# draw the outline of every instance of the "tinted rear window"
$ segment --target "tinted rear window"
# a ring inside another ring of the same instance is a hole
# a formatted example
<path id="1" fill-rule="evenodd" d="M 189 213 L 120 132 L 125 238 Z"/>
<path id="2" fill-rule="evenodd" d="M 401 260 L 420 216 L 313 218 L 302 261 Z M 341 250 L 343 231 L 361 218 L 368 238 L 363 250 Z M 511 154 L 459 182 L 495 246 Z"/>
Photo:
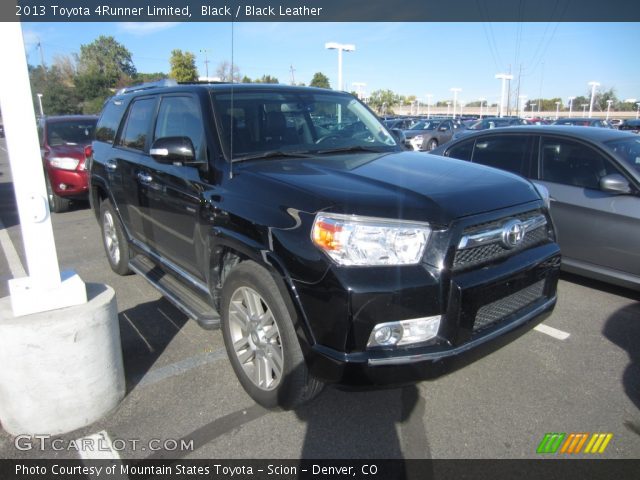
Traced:
<path id="1" fill-rule="evenodd" d="M 105 106 L 98 122 L 96 133 L 96 140 L 109 143 L 113 143 L 122 117 L 124 112 L 124 104 L 120 101 L 109 100 Z"/>

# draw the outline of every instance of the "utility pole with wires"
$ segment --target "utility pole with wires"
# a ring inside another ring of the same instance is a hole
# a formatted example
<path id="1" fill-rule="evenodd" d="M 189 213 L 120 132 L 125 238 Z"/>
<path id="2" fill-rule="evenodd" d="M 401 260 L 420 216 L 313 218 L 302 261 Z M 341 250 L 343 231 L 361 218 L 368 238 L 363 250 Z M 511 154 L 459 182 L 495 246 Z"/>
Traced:
<path id="1" fill-rule="evenodd" d="M 43 49 L 42 45 L 39 39 L 38 40 L 37 47 L 39 50 L 40 54 L 41 66 L 43 70 L 43 72 L 46 71 L 46 67 L 45 65 Z"/>
<path id="2" fill-rule="evenodd" d="M 291 83 L 291 85 L 295 85 L 295 74 L 294 76 L 295 68 L 292 66 L 294 65 L 290 65 Z"/>
<path id="3" fill-rule="evenodd" d="M 517 104 L 516 105 L 516 111 L 518 118 L 520 115 L 520 90 L 521 84 L 522 68 L 522 64 L 519 65 L 518 82 L 517 80 L 516 94 L 515 96 Z"/>
<path id="4" fill-rule="evenodd" d="M 208 64 L 209 64 L 208 55 L 208 50 L 206 49 L 200 49 L 200 53 L 203 53 L 205 56 L 204 65 L 205 63 L 205 73 L 207 80 L 209 79 Z"/>

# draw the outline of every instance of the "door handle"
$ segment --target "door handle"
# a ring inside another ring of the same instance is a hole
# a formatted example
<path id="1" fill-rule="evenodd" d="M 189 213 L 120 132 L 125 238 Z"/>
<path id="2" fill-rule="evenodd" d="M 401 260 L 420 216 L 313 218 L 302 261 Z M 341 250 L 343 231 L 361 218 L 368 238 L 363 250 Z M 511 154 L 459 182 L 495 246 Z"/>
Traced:
<path id="1" fill-rule="evenodd" d="M 141 184 L 148 184 L 152 182 L 153 178 L 152 176 L 146 173 L 142 172 L 138 172 L 137 177 Z"/>
<path id="2" fill-rule="evenodd" d="M 108 170 L 115 171 L 117 168 L 117 164 L 116 160 L 112 159 L 110 159 L 105 162 L 105 166 Z"/>

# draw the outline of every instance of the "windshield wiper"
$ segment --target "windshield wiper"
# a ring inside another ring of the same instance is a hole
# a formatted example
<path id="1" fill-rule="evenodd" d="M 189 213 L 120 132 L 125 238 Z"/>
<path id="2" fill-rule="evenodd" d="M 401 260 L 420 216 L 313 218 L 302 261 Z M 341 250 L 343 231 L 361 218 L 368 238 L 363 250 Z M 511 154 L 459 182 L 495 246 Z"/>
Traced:
<path id="1" fill-rule="evenodd" d="M 231 159 L 233 162 L 246 161 L 246 160 L 263 159 L 282 157 L 291 158 L 308 158 L 312 156 L 309 153 L 300 151 L 290 151 L 272 150 L 249 155 L 243 156 Z"/>
<path id="2" fill-rule="evenodd" d="M 370 147 L 359 145 L 354 145 L 352 146 L 335 148 L 331 149 L 319 150 L 314 153 L 321 154 L 343 153 L 356 152 L 367 152 L 382 153 L 382 150 L 380 150 L 380 147 Z"/>

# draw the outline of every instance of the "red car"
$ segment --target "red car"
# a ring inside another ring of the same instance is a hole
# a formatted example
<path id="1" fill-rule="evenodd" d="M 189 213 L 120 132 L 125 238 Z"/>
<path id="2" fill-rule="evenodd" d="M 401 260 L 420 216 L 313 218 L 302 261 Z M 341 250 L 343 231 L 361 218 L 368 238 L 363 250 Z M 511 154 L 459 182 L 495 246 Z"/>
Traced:
<path id="1" fill-rule="evenodd" d="M 79 115 L 77 116 L 54 116 L 41 118 L 38 125 L 38 131 L 50 209 L 52 212 L 59 213 L 67 210 L 71 201 L 77 199 L 86 201 L 88 193 L 88 179 L 85 162 L 91 154 L 91 143 L 94 139 L 97 116 Z"/>

